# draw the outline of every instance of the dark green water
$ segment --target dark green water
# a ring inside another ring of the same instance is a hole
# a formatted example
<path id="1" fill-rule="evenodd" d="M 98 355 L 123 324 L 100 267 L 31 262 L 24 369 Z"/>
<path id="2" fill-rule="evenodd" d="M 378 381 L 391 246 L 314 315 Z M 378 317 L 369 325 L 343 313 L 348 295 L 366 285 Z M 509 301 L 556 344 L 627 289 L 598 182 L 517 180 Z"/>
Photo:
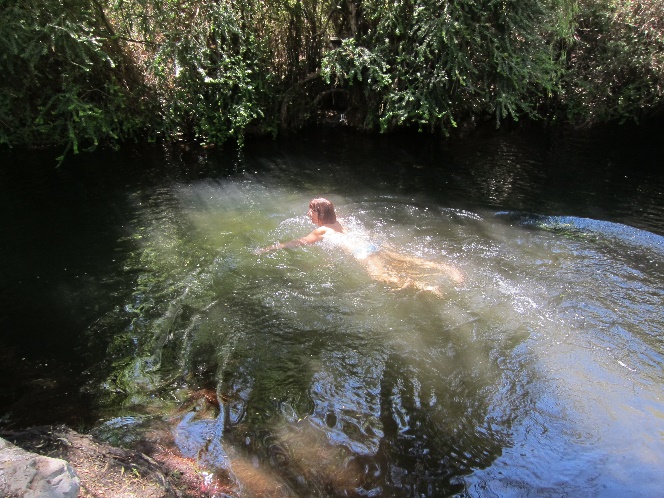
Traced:
<path id="1" fill-rule="evenodd" d="M 40 154 L 3 154 L 0 172 L 2 375 L 0 413 L 4 427 L 63 422 L 117 442 L 158 441 L 206 467 L 212 487 L 217 480 L 241 496 L 389 496 L 656 495 L 664 484 L 663 316 L 664 290 L 664 147 L 657 129 L 588 134 L 534 131 L 475 137 L 443 146 L 421 139 L 373 138 L 323 130 L 279 142 L 250 143 L 242 153 L 162 149 L 81 156 L 58 171 Z M 444 297 L 391 288 L 370 278 L 357 261 L 324 245 L 255 256 L 254 248 L 304 235 L 312 229 L 305 215 L 311 196 L 331 197 L 345 225 L 405 254 L 456 266 L 466 275 L 463 285 L 433 276 Z"/>

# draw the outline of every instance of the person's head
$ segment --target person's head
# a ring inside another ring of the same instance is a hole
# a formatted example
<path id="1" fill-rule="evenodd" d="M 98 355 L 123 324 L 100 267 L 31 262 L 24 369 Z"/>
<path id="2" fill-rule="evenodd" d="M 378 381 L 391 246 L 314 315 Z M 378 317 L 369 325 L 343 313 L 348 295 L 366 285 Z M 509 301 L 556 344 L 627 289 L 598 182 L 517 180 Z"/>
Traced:
<path id="1" fill-rule="evenodd" d="M 332 224 L 336 222 L 336 215 L 333 203 L 324 198 L 315 198 L 310 201 L 309 206 L 309 210 L 312 215 L 312 222 L 313 220 L 313 214 L 316 214 L 319 224 Z"/>

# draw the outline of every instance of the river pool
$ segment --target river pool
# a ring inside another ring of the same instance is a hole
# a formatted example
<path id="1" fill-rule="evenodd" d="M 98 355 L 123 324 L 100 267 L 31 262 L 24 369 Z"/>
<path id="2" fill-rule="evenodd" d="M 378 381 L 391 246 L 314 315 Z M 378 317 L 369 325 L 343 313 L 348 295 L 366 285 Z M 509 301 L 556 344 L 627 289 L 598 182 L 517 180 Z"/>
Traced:
<path id="1" fill-rule="evenodd" d="M 242 152 L 175 148 L 83 155 L 58 169 L 40 154 L 3 153 L 0 175 L 0 217 L 3 231 L 0 309 L 2 316 L 2 425 L 64 422 L 122 445 L 150 440 L 202 465 L 210 486 L 235 496 L 658 496 L 664 488 L 664 177 L 660 133 L 632 129 L 591 134 L 534 130 L 481 135 L 442 145 L 423 138 L 372 137 L 324 129 L 277 141 L 250 141 Z M 310 197 L 331 198 L 342 222 L 354 232 L 401 253 L 458 268 L 465 280 L 459 284 L 442 275 L 424 275 L 442 294 L 395 288 L 371 278 L 356 259 L 325 244 L 256 255 L 255 248 L 305 235 L 313 228 L 306 215 Z"/>

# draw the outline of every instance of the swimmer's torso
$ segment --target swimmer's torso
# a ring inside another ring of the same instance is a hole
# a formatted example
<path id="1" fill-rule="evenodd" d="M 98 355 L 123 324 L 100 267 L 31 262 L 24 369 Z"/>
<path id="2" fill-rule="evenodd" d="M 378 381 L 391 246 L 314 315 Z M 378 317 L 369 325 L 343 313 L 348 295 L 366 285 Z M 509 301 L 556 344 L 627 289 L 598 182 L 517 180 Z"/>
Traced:
<path id="1" fill-rule="evenodd" d="M 346 233 L 329 230 L 325 234 L 323 239 L 325 243 L 329 244 L 335 247 L 339 247 L 351 254 L 357 259 L 365 259 L 371 255 L 376 254 L 380 248 L 375 244 L 368 240 Z"/>

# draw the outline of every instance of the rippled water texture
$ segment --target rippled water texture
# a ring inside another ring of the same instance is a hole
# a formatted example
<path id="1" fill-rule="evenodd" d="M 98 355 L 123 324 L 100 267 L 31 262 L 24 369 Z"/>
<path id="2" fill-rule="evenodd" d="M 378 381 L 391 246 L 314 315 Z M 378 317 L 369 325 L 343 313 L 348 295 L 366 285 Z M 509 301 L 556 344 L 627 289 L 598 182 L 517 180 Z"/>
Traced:
<path id="1" fill-rule="evenodd" d="M 565 134 L 524 133 L 471 139 L 445 147 L 322 133 L 280 143 L 252 144 L 240 155 L 219 152 L 97 157 L 71 171 L 31 170 L 17 162 L 3 171 L 1 208 L 7 241 L 2 253 L 7 272 L 1 284 L 7 369 L 26 378 L 7 381 L 5 423 L 27 415 L 28 393 L 42 388 L 48 406 L 40 418 L 71 417 L 71 404 L 95 419 L 93 432 L 114 442 L 156 441 L 203 465 L 209 483 L 241 496 L 577 496 L 657 496 L 664 487 L 664 335 L 664 178 L 659 167 L 664 150 L 654 137 L 581 137 Z M 395 288 L 372 279 L 359 261 L 324 244 L 256 256 L 255 248 L 305 235 L 312 227 L 305 215 L 311 196 L 330 197 L 344 225 L 399 253 L 457 267 L 466 277 L 461 285 L 442 275 L 423 275 L 442 295 Z M 66 384 L 67 371 L 84 373 L 77 385 Z"/>

